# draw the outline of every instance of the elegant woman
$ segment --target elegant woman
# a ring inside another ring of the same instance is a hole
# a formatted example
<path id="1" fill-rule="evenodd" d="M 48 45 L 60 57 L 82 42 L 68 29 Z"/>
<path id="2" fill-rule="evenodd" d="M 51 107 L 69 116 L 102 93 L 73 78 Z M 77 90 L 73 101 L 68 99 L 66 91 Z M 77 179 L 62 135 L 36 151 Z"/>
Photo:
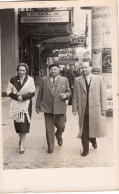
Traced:
<path id="1" fill-rule="evenodd" d="M 35 92 L 35 86 L 33 78 L 28 75 L 29 69 L 29 68 L 26 63 L 20 63 L 17 68 L 17 71 L 18 75 L 14 77 L 11 78 L 7 88 L 7 95 L 12 98 L 10 109 L 10 113 L 13 118 L 16 132 L 17 133 L 19 134 L 19 140 L 20 154 L 24 154 L 24 145 L 26 133 L 29 133 L 31 120 L 32 106 L 32 102 L 31 98 L 34 96 Z"/>

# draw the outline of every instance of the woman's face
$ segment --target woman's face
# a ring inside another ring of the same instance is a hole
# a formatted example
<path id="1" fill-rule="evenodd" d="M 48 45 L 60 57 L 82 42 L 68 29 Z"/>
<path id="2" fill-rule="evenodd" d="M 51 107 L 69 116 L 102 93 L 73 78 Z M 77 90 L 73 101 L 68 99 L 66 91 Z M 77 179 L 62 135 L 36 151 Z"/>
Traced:
<path id="1" fill-rule="evenodd" d="M 24 66 L 20 66 L 18 70 L 18 74 L 20 77 L 24 77 L 26 74 L 26 68 Z"/>

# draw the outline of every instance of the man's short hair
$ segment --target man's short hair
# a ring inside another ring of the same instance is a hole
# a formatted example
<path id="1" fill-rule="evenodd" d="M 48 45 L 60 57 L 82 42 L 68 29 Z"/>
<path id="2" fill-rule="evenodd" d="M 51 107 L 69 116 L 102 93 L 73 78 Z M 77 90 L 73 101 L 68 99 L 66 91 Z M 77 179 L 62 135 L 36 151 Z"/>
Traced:
<path id="1" fill-rule="evenodd" d="M 91 66 L 91 65 L 89 61 L 83 61 L 80 66 L 81 68 L 83 64 L 84 63 L 89 64 L 90 68 Z"/>
<path id="2" fill-rule="evenodd" d="M 48 69 L 49 67 L 49 69 L 56 66 L 57 67 L 59 68 L 59 65 L 57 64 L 53 64 L 49 65 Z"/>

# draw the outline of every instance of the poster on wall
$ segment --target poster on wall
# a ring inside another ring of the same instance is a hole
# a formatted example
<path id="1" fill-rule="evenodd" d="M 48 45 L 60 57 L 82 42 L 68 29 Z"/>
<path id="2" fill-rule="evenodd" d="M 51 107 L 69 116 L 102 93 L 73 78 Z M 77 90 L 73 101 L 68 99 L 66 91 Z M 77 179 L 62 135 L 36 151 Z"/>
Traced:
<path id="1" fill-rule="evenodd" d="M 101 63 L 102 65 L 102 63 L 101 59 L 102 61 L 102 56 L 101 58 L 102 54 L 101 49 L 93 49 L 92 52 L 92 64 L 93 72 L 97 72 L 101 71 L 102 67 Z"/>
<path id="2" fill-rule="evenodd" d="M 112 88 L 112 74 L 110 73 L 104 73 L 103 75 L 105 83 L 106 83 L 106 87 L 107 101 L 107 109 L 109 110 L 113 110 L 113 103 Z"/>
<path id="3" fill-rule="evenodd" d="M 103 21 L 102 24 L 102 48 L 110 48 L 111 46 L 111 25 L 109 21 L 107 24 L 107 21 Z"/>
<path id="4" fill-rule="evenodd" d="M 112 59 L 111 52 L 111 48 L 103 48 L 102 51 L 102 73 L 112 73 Z"/>

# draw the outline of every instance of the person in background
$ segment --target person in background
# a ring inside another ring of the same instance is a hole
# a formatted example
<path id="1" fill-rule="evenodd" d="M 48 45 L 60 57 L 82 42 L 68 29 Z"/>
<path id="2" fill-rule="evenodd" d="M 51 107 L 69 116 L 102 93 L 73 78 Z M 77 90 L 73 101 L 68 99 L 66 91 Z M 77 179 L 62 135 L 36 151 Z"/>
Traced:
<path id="1" fill-rule="evenodd" d="M 67 77 L 67 73 L 66 69 L 64 65 L 59 65 L 60 70 L 59 75 L 64 76 L 62 77 Z"/>
<path id="2" fill-rule="evenodd" d="M 70 91 L 68 79 L 59 75 L 60 70 L 58 65 L 56 64 L 51 64 L 49 67 L 49 76 L 45 76 L 42 80 L 38 94 L 36 102 L 36 111 L 39 115 L 39 111 L 44 112 L 46 131 L 46 135 L 48 150 L 46 151 L 50 154 L 53 153 L 54 147 L 54 137 L 56 136 L 57 141 L 59 146 L 62 146 L 63 143 L 62 134 L 63 133 L 65 129 L 66 117 L 66 99 L 68 99 L 70 97 L 71 93 Z M 55 127 L 57 128 L 56 133 L 55 131 Z"/>
<path id="3" fill-rule="evenodd" d="M 91 142 L 94 149 L 98 148 L 97 147 L 96 137 L 104 137 L 107 135 L 106 128 L 106 114 L 107 106 L 106 89 L 104 81 L 102 76 L 95 75 L 91 73 L 91 69 L 92 69 L 88 62 L 83 62 L 80 68 L 83 75 L 79 77 L 76 78 L 74 84 L 73 98 L 72 111 L 74 115 L 79 114 L 79 133 L 78 137 L 80 137 L 82 142 L 83 149 L 82 156 L 86 156 L 89 152 L 89 141 Z"/>
<path id="4" fill-rule="evenodd" d="M 71 69 L 67 70 L 67 78 L 68 78 L 71 91 L 71 97 L 69 99 L 69 103 L 67 104 L 72 105 L 72 100 L 73 90 L 74 84 L 74 80 L 76 77 L 75 73 L 74 69 L 75 71 L 74 64 L 70 64 L 69 66 L 70 68 Z"/>
<path id="5" fill-rule="evenodd" d="M 12 99 L 10 108 L 11 116 L 13 117 L 15 129 L 17 131 L 15 132 L 19 134 L 19 140 L 20 154 L 24 154 L 24 145 L 26 134 L 27 133 L 29 133 L 30 129 L 31 118 L 32 108 L 32 102 L 31 98 L 34 96 L 35 92 L 35 86 L 33 78 L 28 75 L 29 69 L 29 68 L 26 63 L 19 63 L 17 70 L 18 75 L 14 77 L 11 78 L 7 88 L 7 95 Z"/>

